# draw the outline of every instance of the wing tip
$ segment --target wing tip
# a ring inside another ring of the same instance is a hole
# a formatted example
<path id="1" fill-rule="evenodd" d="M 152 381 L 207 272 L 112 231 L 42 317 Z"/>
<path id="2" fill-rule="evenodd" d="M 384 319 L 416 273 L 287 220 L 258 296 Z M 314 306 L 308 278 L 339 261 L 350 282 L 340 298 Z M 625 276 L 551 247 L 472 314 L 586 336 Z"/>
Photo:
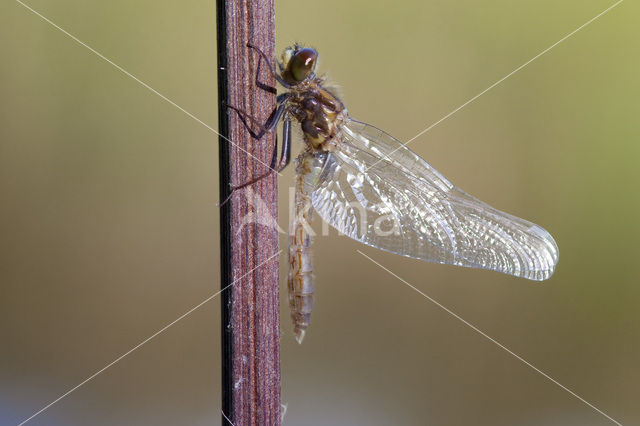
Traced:
<path id="1" fill-rule="evenodd" d="M 541 247 L 539 247 L 538 254 L 539 266 L 531 270 L 529 273 L 532 277 L 524 277 L 536 281 L 544 281 L 550 278 L 554 274 L 559 258 L 559 251 L 557 243 L 550 233 L 540 226 L 533 224 L 528 230 L 529 233 L 535 235 L 540 239 Z"/>

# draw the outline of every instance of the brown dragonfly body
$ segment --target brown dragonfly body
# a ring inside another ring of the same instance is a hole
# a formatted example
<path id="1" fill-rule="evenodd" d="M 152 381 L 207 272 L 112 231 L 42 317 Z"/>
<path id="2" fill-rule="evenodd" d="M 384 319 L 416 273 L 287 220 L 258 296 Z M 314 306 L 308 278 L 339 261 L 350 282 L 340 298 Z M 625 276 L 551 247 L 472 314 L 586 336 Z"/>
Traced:
<path id="1" fill-rule="evenodd" d="M 338 97 L 322 86 L 323 80 L 315 75 L 299 84 L 294 84 L 295 80 L 291 67 L 292 61 L 286 50 L 281 67 L 281 77 L 292 85 L 285 105 L 285 117 L 288 115 L 300 123 L 306 147 L 297 160 L 293 218 L 290 226 L 289 260 L 290 266 L 288 278 L 289 302 L 296 340 L 301 343 L 309 324 L 313 305 L 313 281 L 311 255 L 311 235 L 309 227 L 312 218 L 311 193 L 313 189 L 306 184 L 307 176 L 313 171 L 314 152 L 332 152 L 340 142 L 341 125 L 347 117 L 346 109 Z M 311 66 L 315 61 L 315 51 L 298 49 L 298 55 Z"/>
<path id="2" fill-rule="evenodd" d="M 291 159 L 291 121 L 299 122 L 306 146 L 296 160 L 295 202 L 290 232 L 288 289 L 291 312 L 296 340 L 301 343 L 310 321 L 313 292 L 311 257 L 311 217 L 313 211 L 344 235 L 367 245 L 411 258 L 438 263 L 492 270 L 532 280 L 546 280 L 553 274 L 558 258 L 558 248 L 550 234 L 538 225 L 498 210 L 460 190 L 428 163 L 390 135 L 375 127 L 351 118 L 340 99 L 324 85 L 324 80 L 314 74 L 318 55 L 315 50 L 295 45 L 284 50 L 278 73 L 271 67 L 278 82 L 289 91 L 277 97 L 278 105 L 260 131 L 253 136 L 259 139 L 265 132 L 274 130 L 281 118 L 283 122 L 282 154 L 276 170 L 284 168 Z M 242 119 L 257 121 L 234 107 Z M 269 58 L 253 46 L 248 46 L 255 48 L 268 63 Z M 257 181 L 259 177 L 240 187 Z"/>

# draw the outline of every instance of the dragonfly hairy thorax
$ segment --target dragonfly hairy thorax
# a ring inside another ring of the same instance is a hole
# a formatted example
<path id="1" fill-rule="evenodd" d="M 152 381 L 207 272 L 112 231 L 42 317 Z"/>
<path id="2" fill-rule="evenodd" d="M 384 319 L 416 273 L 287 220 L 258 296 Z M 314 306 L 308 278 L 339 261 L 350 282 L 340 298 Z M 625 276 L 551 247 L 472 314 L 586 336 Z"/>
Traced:
<path id="1" fill-rule="evenodd" d="M 314 211 L 326 222 L 348 237 L 367 245 L 411 258 L 438 263 L 492 270 L 536 281 L 548 279 L 552 275 L 558 260 L 558 247 L 549 233 L 536 224 L 498 210 L 460 190 L 423 159 L 390 135 L 375 127 L 351 118 L 340 99 L 323 85 L 324 80 L 315 73 L 318 53 L 313 49 L 296 45 L 286 49 L 277 65 L 279 73 L 264 53 L 252 46 L 269 65 L 277 81 L 288 91 L 277 96 L 277 106 L 259 132 L 251 134 L 258 139 L 265 133 L 275 129 L 279 121 L 283 122 L 282 152 L 276 169 L 285 168 L 291 157 L 291 121 L 300 124 L 305 146 L 296 160 L 295 205 L 290 227 L 288 284 L 289 301 L 296 340 L 301 343 L 310 322 L 314 292 L 311 259 L 311 216 Z M 231 106 L 245 123 L 247 119 L 256 120 Z M 255 179 L 240 187 L 254 183 Z"/>

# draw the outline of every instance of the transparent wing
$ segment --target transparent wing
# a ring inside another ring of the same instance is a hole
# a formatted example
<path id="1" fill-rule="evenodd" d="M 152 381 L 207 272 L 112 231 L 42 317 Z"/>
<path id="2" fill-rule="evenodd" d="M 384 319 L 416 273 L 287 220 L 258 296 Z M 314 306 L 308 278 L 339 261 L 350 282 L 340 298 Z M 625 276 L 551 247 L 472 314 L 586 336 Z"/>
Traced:
<path id="1" fill-rule="evenodd" d="M 316 157 L 317 173 L 308 174 L 313 207 L 325 221 L 346 235 L 367 245 L 409 257 L 433 262 L 488 269 L 534 280 L 544 280 L 551 276 L 558 259 L 558 248 L 550 234 L 538 225 L 497 210 L 460 190 L 425 161 L 388 134 L 372 126 L 350 119 L 342 129 L 342 142 L 336 151 Z"/>

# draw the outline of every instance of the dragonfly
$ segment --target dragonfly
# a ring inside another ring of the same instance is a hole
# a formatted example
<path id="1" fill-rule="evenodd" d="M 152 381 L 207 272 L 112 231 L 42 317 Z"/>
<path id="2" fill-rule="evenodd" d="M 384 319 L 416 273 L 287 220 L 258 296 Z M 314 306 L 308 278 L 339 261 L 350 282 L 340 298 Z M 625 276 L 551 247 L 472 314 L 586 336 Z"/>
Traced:
<path id="1" fill-rule="evenodd" d="M 282 148 L 276 171 L 282 171 L 291 161 L 292 121 L 299 123 L 305 147 L 295 160 L 295 189 L 294 206 L 289 235 L 289 267 L 288 279 L 289 301 L 295 338 L 301 344 L 311 320 L 314 288 L 311 255 L 312 231 L 309 225 L 314 212 L 341 233 L 363 244 L 407 257 L 430 262 L 491 270 L 532 280 L 546 280 L 553 274 L 559 255 L 557 244 L 548 232 L 536 224 L 498 210 L 459 189 L 433 167 L 398 140 L 376 127 L 351 118 L 339 97 L 316 72 L 318 53 L 315 49 L 296 44 L 285 49 L 280 60 L 276 60 L 278 71 L 267 55 L 254 45 L 247 44 L 266 61 L 274 77 L 287 91 L 277 96 L 277 105 L 265 123 L 252 135 L 258 139 L 275 128 L 282 120 Z M 254 123 L 259 122 L 239 109 L 230 106 L 249 128 L 248 120 Z M 259 180 L 262 176 L 232 189 L 245 187 Z"/>

